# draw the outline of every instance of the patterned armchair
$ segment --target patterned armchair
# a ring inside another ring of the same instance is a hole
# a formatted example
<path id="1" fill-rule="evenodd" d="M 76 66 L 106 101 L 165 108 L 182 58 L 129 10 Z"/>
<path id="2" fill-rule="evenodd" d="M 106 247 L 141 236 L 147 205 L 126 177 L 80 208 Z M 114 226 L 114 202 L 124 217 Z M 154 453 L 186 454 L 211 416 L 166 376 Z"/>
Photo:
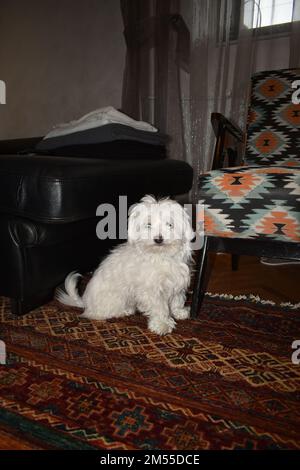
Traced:
<path id="1" fill-rule="evenodd" d="M 193 294 L 191 312 L 192 318 L 198 315 L 205 288 L 207 251 L 232 253 L 235 267 L 237 256 L 243 254 L 292 259 L 300 259 L 300 106 L 296 90 L 300 88 L 300 69 L 286 69 L 282 70 L 256 73 L 252 78 L 252 83 L 246 141 L 243 166 L 238 166 L 238 150 L 245 140 L 241 131 L 220 114 L 216 113 L 212 114 L 212 123 L 217 139 L 213 167 L 213 171 L 199 176 L 199 202 L 204 203 L 204 245 L 199 257 Z M 223 168 L 224 158 L 228 158 L 229 167 Z"/>

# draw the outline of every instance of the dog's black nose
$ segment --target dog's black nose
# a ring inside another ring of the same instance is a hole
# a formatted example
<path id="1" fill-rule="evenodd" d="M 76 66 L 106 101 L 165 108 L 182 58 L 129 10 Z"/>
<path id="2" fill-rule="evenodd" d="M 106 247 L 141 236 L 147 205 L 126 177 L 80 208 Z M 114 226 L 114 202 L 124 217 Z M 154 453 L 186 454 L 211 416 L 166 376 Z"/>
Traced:
<path id="1" fill-rule="evenodd" d="M 155 237 L 154 240 L 155 243 L 158 244 L 162 244 L 163 242 L 163 237 L 161 236 L 157 237 Z"/>

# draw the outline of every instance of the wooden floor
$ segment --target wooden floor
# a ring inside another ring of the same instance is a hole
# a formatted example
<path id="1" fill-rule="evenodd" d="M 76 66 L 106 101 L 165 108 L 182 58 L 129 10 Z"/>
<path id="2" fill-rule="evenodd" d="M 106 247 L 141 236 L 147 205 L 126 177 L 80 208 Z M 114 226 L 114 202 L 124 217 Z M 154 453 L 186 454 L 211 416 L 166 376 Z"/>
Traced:
<path id="1" fill-rule="evenodd" d="M 229 293 L 234 295 L 247 294 L 254 294 L 258 295 L 263 299 L 272 300 L 276 302 L 284 302 L 288 301 L 293 303 L 300 302 L 300 265 L 295 265 L 276 267 L 270 267 L 261 264 L 257 258 L 251 257 L 241 257 L 238 271 L 233 272 L 231 269 L 231 258 L 227 255 L 216 255 L 215 260 L 207 290 L 213 293 Z M 0 431 L 0 450 L 16 449 L 20 450 L 39 449 L 28 442 L 26 438 L 13 436 L 6 432 Z"/>
<path id="2" fill-rule="evenodd" d="M 231 271 L 231 260 L 230 255 L 220 254 L 215 256 L 215 262 L 211 274 L 207 290 L 214 293 L 228 293 L 236 295 L 243 294 L 252 294 L 259 295 L 262 299 L 272 300 L 276 302 L 289 302 L 296 303 L 300 301 L 300 264 L 296 265 L 288 265 L 275 267 L 268 266 L 261 264 L 259 258 L 244 256 L 240 257 L 238 271 Z"/>

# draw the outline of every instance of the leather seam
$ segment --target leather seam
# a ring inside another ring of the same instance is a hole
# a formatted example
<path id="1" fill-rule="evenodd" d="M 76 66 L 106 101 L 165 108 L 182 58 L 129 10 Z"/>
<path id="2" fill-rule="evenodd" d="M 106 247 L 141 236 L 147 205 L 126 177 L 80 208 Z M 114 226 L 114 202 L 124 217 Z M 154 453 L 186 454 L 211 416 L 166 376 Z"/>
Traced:
<path id="1" fill-rule="evenodd" d="M 18 208 L 20 205 L 21 195 L 23 183 L 24 179 L 24 177 L 25 176 L 21 175 L 18 186 L 17 185 L 16 197 L 16 201 Z"/>

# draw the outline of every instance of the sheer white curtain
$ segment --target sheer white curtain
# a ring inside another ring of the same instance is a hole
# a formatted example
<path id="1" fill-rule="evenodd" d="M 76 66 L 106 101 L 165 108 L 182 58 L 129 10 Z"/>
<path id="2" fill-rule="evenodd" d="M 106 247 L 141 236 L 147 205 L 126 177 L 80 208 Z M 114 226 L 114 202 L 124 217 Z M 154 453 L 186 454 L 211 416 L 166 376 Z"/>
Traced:
<path id="1" fill-rule="evenodd" d="M 121 6 L 124 22 L 124 33 L 127 45 L 126 67 L 124 75 L 122 109 L 134 118 L 150 121 L 162 131 L 170 135 L 169 154 L 171 158 L 184 159 L 194 166 L 195 182 L 192 193 L 194 201 L 197 197 L 197 175 L 211 168 L 215 140 L 210 120 L 211 112 L 221 112 L 245 130 L 250 81 L 253 71 L 295 67 L 300 67 L 300 0 L 290 0 L 291 6 L 290 21 L 278 29 L 277 25 L 267 27 L 267 31 L 263 31 L 260 13 L 263 5 L 267 1 L 271 4 L 271 17 L 275 17 L 272 10 L 278 3 L 287 4 L 288 0 L 121 0 Z"/>
<path id="2" fill-rule="evenodd" d="M 285 25 L 281 30 L 275 25 L 264 31 L 260 27 L 262 17 L 258 14 L 261 0 L 190 0 L 190 5 L 192 9 L 190 73 L 190 87 L 189 91 L 190 107 L 188 118 L 191 132 L 187 143 L 188 149 L 187 153 L 194 169 L 195 176 L 211 168 L 214 144 L 215 140 L 210 121 L 211 112 L 220 112 L 244 129 L 246 124 L 250 79 L 254 71 L 273 68 L 294 67 L 300 66 L 299 8 L 300 0 L 294 0 L 292 7 L 291 23 Z M 192 194 L 194 200 L 198 199 L 196 179 Z"/>

